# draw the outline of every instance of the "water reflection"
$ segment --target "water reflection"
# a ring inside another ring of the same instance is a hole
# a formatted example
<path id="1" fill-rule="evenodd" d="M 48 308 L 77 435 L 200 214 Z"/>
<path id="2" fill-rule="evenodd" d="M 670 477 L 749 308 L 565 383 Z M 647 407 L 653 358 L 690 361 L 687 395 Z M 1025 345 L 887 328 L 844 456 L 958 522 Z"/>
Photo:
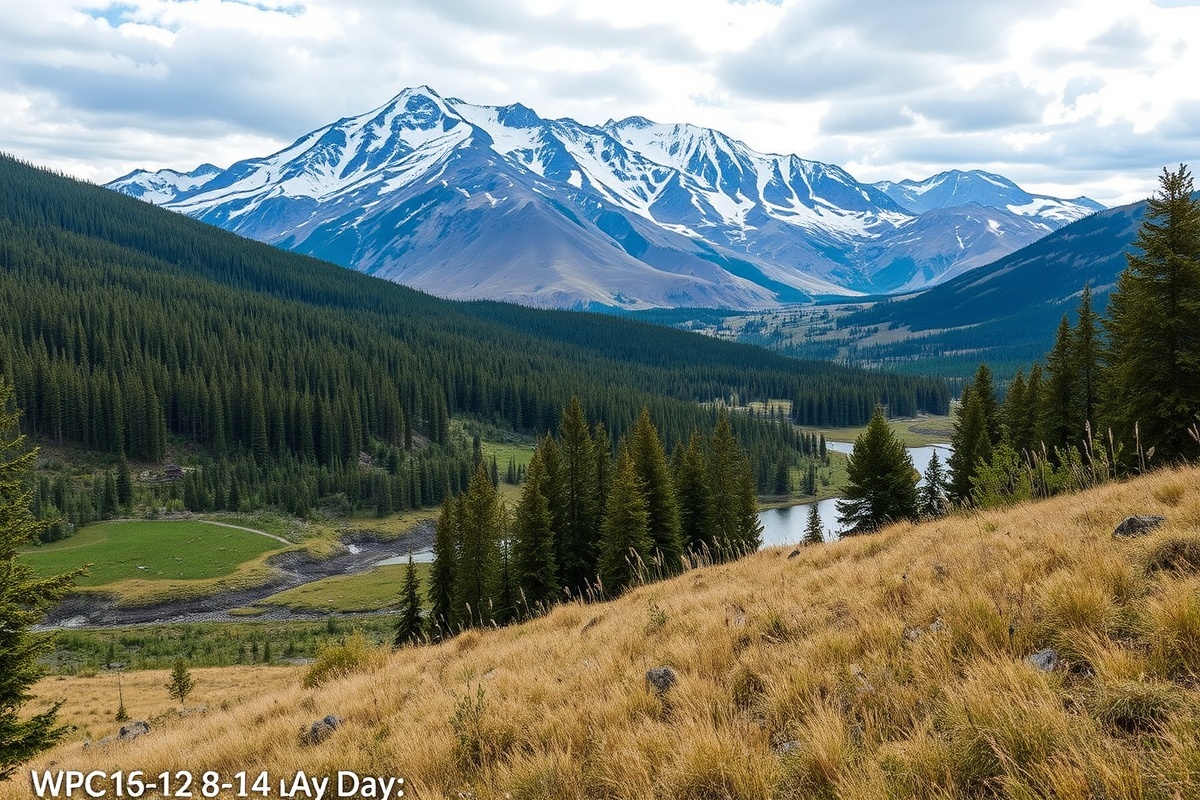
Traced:
<path id="1" fill-rule="evenodd" d="M 807 522 L 809 509 L 812 503 L 779 509 L 771 509 L 760 512 L 758 516 L 763 528 L 763 547 L 797 544 L 802 540 Z M 839 538 L 840 528 L 835 499 L 825 499 L 816 503 L 818 513 L 826 542 Z M 952 452 L 951 448 L 943 443 L 933 445 L 907 448 L 916 469 L 923 474 L 935 451 L 944 467 Z M 852 443 L 838 442 L 827 442 L 827 448 L 833 451 L 848 454 L 854 449 Z"/>

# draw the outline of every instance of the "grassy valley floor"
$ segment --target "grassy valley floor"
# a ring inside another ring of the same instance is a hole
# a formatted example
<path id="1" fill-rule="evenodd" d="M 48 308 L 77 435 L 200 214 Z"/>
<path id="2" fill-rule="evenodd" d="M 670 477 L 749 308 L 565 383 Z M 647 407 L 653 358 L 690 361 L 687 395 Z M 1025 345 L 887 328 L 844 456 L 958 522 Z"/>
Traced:
<path id="1" fill-rule="evenodd" d="M 563 606 L 530 624 L 494 631 L 471 631 L 441 645 L 359 657 L 346 665 L 360 670 L 306 689 L 299 673 L 260 667 L 271 682 L 184 718 L 163 717 L 148 736 L 105 748 L 85 748 L 78 733 L 34 762 L 33 768 L 165 771 L 180 769 L 334 775 L 340 770 L 405 777 L 406 798 L 945 798 L 950 797 L 1193 798 L 1200 768 L 1200 470 L 1187 468 L 1008 510 L 970 514 L 811 548 L 763 551 L 737 563 L 692 570 L 668 582 L 642 587 L 609 604 Z M 1167 524 L 1144 539 L 1115 540 L 1111 530 L 1129 514 L 1162 514 Z M 329 713 L 345 720 L 332 736 L 317 744 L 303 744 L 300 731 Z M 646 684 L 647 669 L 671 666 L 678 680 L 662 694 Z M 37 686 L 41 697 L 71 696 L 79 679 L 49 679 Z M 29 797 L 28 773 L 0 786 L 0 799 Z M 1055 668 L 1044 672 L 1026 659 L 1049 647 L 1058 654 Z M 204 671 L 206 683 L 235 682 L 244 672 Z M 106 733 L 98 718 L 89 723 L 92 736 Z"/>

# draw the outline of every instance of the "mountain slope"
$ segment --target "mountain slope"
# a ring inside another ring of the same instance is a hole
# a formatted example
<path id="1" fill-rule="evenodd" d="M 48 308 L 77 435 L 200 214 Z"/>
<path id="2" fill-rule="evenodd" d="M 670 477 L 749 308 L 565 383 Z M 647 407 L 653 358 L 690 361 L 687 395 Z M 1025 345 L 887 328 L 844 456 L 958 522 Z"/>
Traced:
<path id="1" fill-rule="evenodd" d="M 686 440 L 692 428 L 705 429 L 716 416 L 710 401 L 735 394 L 746 399 L 810 395 L 856 419 L 884 398 L 943 412 L 949 397 L 941 382 L 878 375 L 817 362 L 801 362 L 765 351 L 606 316 L 444 300 L 252 241 L 103 189 L 68 180 L 0 156 L 0 373 L 10 380 L 33 433 L 154 462 L 162 458 L 166 437 L 177 435 L 219 457 L 251 459 L 254 474 L 269 479 L 268 463 L 328 472 L 341 481 L 362 452 L 379 446 L 411 448 L 413 431 L 447 448 L 448 416 L 471 416 L 524 433 L 540 434 L 556 425 L 560 409 L 578 395 L 591 419 L 602 419 L 615 437 L 627 430 L 643 406 L 650 406 L 667 442 Z M 735 415 L 734 424 L 750 450 L 757 439 L 773 465 L 791 446 L 784 431 Z M 420 503 L 450 488 L 446 471 L 430 469 L 414 490 Z"/>
<path id="2" fill-rule="evenodd" d="M 1145 215 L 1145 202 L 1101 211 L 1071 224 L 1018 251 L 931 288 L 870 303 L 823 306 L 793 313 L 750 315 L 764 320 L 749 326 L 709 318 L 686 327 L 776 348 L 799 357 L 836 359 L 851 363 L 964 378 L 973 374 L 980 361 L 987 361 L 1001 380 L 1046 355 L 1062 315 L 1075 313 L 1084 284 L 1091 284 L 1094 308 L 1102 314 Z M 985 216 L 996 216 L 995 210 L 980 212 Z"/>
<path id="3" fill-rule="evenodd" d="M 879 182 L 873 185 L 908 211 L 919 214 L 934 210 L 970 204 L 1005 210 L 1018 215 L 1037 218 L 1047 225 L 1047 231 L 1054 229 L 1056 221 L 1062 224 L 1074 221 L 1094 212 L 1104 210 L 1103 206 L 1086 197 L 1064 200 L 1043 195 L 1030 194 L 1003 176 L 979 170 L 964 171 L 952 169 L 921 181 Z"/>
<path id="4" fill-rule="evenodd" d="M 304 689 L 297 673 L 290 687 L 180 717 L 165 714 L 146 736 L 111 748 L 85 747 L 77 734 L 29 766 L 33 769 L 161 772 L 205 768 L 290 779 L 299 769 L 311 776 L 403 777 L 406 797 L 517 797 L 533 800 L 580 800 L 591 797 L 763 800 L 769 798 L 834 797 L 852 800 L 1045 796 L 1152 798 L 1192 797 L 1200 775 L 1200 692 L 1195 684 L 1200 630 L 1195 559 L 1170 557 L 1195 551 L 1200 513 L 1200 472 L 1190 467 L 1003 511 L 986 511 L 819 546 L 763 551 L 738 562 L 698 569 L 603 604 L 569 604 L 522 626 L 469 632 L 440 645 L 357 655 L 359 673 Z M 1140 540 L 1116 540 L 1110 532 L 1128 514 L 1163 514 L 1165 527 Z M 304 744 L 298 734 L 329 713 L 344 723 L 320 744 Z M 646 671 L 671 666 L 678 680 L 660 695 L 647 684 Z M 1056 650 L 1057 666 L 1045 673 L 1026 660 L 1046 647 Z M 73 678 L 59 678 L 37 686 L 43 697 L 71 693 Z M 15 780 L 0 785 L 0 799 L 28 797 L 28 784 Z M 202 681 L 222 681 L 223 672 L 201 672 Z M 116 730 L 107 722 L 93 736 Z"/>
<path id="5" fill-rule="evenodd" d="M 874 293 L 928 285 L 1039 237 L 1082 208 L 1060 203 L 1058 216 L 1010 213 L 1001 226 L 943 205 L 935 233 L 877 187 L 861 184 L 840 168 L 789 156 L 761 154 L 720 132 L 691 125 L 662 125 L 636 116 L 595 128 L 568 119 L 546 120 L 525 106 L 476 106 L 421 87 L 405 90 L 379 109 L 317 129 L 272 156 L 239 162 L 221 173 L 134 172 L 108 186 L 256 239 L 449 297 L 505 299 L 532 305 L 629 308 L 684 306 L 751 308 L 808 300 L 816 295 Z M 962 228 L 965 233 L 949 238 L 937 232 Z"/>

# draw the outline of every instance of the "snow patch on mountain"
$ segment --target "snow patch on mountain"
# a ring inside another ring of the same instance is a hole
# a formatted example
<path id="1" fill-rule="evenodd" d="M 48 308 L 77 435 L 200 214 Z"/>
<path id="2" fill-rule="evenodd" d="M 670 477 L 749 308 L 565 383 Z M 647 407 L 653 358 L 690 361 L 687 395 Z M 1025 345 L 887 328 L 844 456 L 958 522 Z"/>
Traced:
<path id="1" fill-rule="evenodd" d="M 238 162 L 225 171 L 207 164 L 189 173 L 136 171 L 108 185 L 112 188 L 277 246 L 296 250 L 446 296 L 512 300 L 536 305 L 645 307 L 681 305 L 759 308 L 830 294 L 854 295 L 926 287 L 1005 254 L 1100 206 L 1084 198 L 1069 201 L 1028 194 L 1000 175 L 953 171 L 923 180 L 861 184 L 842 168 L 789 155 L 761 153 L 718 131 L 689 124 L 662 124 L 637 116 L 592 127 L 569 119 L 545 120 L 526 105 L 476 106 L 423 86 L 404 90 L 379 108 L 320 127 L 275 154 Z"/>

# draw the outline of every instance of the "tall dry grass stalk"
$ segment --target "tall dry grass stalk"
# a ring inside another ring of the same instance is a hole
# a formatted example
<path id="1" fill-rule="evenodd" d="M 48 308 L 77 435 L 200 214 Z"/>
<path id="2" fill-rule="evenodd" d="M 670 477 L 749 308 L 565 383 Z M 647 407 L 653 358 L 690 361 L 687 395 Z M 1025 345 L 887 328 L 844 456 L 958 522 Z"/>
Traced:
<path id="1" fill-rule="evenodd" d="M 1200 536 L 1200 469 L 1167 471 L 1038 503 L 890 528 L 876 535 L 806 549 L 790 560 L 786 548 L 757 553 L 735 563 L 703 565 L 666 582 L 640 586 L 612 603 L 569 603 L 518 627 L 468 632 L 437 646 L 400 650 L 355 672 L 305 688 L 300 670 L 287 674 L 289 685 L 237 697 L 185 718 L 165 716 L 149 735 L 124 745 L 83 748 L 78 736 L 32 764 L 34 768 L 165 771 L 176 769 L 326 774 L 340 770 L 403 776 L 408 797 L 549 800 L 595 798 L 1019 798 L 1183 798 L 1200 796 L 1200 568 L 1186 543 Z M 1109 535 L 1120 518 L 1135 513 L 1166 515 L 1169 523 L 1143 540 L 1117 541 Z M 344 718 L 344 724 L 320 745 L 302 745 L 299 731 L 327 713 Z M 646 685 L 647 668 L 673 666 L 679 681 L 662 696 Z M 1043 673 L 1025 658 L 1049 646 L 1061 656 L 1056 669 Z M 28 780 L 0 785 L 0 799 L 28 797 Z M 45 695 L 70 694 L 72 682 L 50 680 L 39 687 Z M 206 669 L 200 687 L 220 673 Z"/>

